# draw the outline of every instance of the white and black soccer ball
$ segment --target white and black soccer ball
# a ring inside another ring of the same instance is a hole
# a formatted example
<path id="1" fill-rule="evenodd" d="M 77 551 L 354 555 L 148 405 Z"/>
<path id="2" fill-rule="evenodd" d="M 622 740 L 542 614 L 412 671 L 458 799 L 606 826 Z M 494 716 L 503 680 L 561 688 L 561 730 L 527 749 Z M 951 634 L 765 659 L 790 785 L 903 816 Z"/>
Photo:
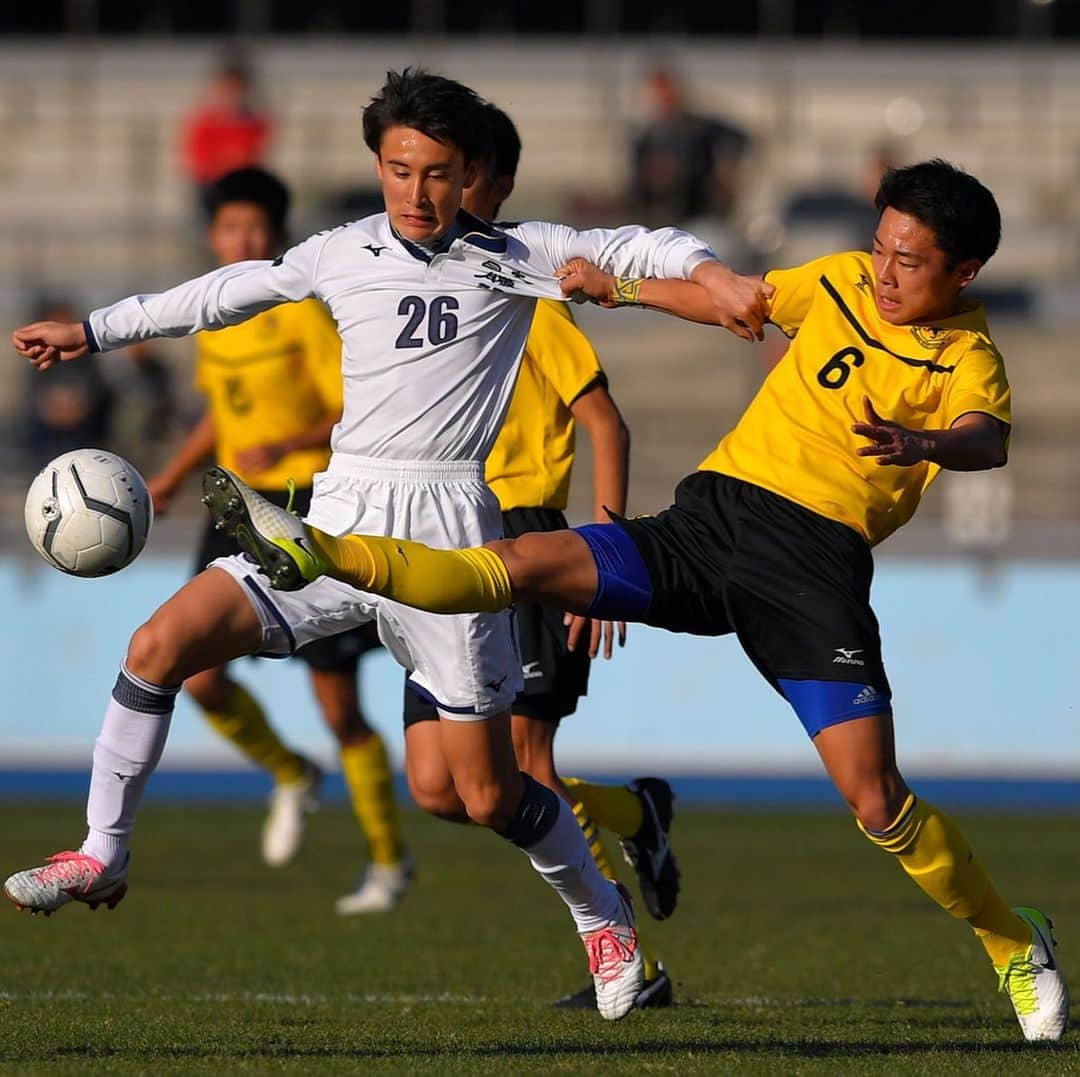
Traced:
<path id="1" fill-rule="evenodd" d="M 120 456 L 100 449 L 79 449 L 59 456 L 41 470 L 29 488 L 25 505 L 25 523 L 31 543 L 46 561 L 63 572 L 81 577 L 99 577 L 121 570 L 137 556 L 145 545 L 153 520 L 152 504 L 145 482 L 137 470 Z"/>

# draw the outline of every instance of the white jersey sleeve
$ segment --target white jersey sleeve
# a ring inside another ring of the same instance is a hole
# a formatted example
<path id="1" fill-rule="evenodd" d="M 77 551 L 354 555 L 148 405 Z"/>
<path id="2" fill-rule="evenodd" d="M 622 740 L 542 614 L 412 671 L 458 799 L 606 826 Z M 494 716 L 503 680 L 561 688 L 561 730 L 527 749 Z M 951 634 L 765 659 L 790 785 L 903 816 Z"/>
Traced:
<path id="1" fill-rule="evenodd" d="M 533 251 L 532 261 L 547 260 L 551 272 L 575 257 L 585 258 L 606 272 L 619 276 L 688 279 L 694 268 L 703 261 L 715 259 L 715 255 L 703 241 L 684 231 L 672 227 L 650 230 L 636 224 L 610 229 L 577 230 L 565 225 L 530 220 L 512 229 Z"/>
<path id="2" fill-rule="evenodd" d="M 109 306 L 93 311 L 87 320 L 93 349 L 104 351 L 124 347 L 153 337 L 179 337 L 203 330 L 213 330 L 243 322 L 263 311 L 283 303 L 300 301 L 318 293 L 315 282 L 319 260 L 327 235 L 318 234 L 295 246 L 274 261 L 245 261 L 228 265 L 157 294 L 134 295 Z"/>

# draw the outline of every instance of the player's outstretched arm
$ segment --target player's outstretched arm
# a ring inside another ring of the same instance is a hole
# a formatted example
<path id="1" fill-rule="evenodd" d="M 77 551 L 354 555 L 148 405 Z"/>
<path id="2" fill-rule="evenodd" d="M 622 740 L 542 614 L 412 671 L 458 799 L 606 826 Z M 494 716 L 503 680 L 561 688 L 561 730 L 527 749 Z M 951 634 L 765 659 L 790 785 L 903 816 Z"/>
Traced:
<path id="1" fill-rule="evenodd" d="M 861 437 L 869 438 L 871 444 L 856 449 L 857 456 L 875 458 L 877 463 L 884 466 L 911 466 L 923 461 L 934 463 L 947 470 L 962 471 L 986 470 L 1003 465 L 1006 460 L 1006 445 L 1007 425 L 991 415 L 979 412 L 969 412 L 957 418 L 947 430 L 913 430 L 883 418 L 877 413 L 868 397 L 864 397 L 866 421 L 853 424 L 852 431 Z"/>
<path id="2" fill-rule="evenodd" d="M 77 359 L 87 354 L 89 349 L 83 324 L 46 321 L 33 323 L 15 330 L 12 334 L 12 342 L 15 350 L 39 370 L 46 370 L 55 363 Z"/>
<path id="3" fill-rule="evenodd" d="M 768 300 L 774 289 L 760 277 L 741 276 L 716 261 L 701 262 L 692 272 L 692 280 L 621 278 L 605 272 L 583 259 L 574 259 L 556 271 L 565 295 L 580 295 L 609 308 L 626 305 L 643 306 L 698 323 L 721 326 L 747 340 L 762 340 Z"/>

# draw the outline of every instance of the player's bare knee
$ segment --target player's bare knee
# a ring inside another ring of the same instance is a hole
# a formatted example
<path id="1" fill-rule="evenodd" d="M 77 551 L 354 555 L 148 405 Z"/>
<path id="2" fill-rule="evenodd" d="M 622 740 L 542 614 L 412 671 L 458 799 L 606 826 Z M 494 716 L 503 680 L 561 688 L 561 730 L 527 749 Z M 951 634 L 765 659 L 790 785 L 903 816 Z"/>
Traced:
<path id="1" fill-rule="evenodd" d="M 543 594 L 554 582 L 554 575 L 558 568 L 558 559 L 552 556 L 552 536 L 548 533 L 530 533 L 515 539 L 504 539 L 491 544 L 491 548 L 500 556 L 506 566 L 515 595 Z"/>
<path id="2" fill-rule="evenodd" d="M 509 825 L 512 820 L 516 804 L 510 804 L 505 791 L 499 785 L 485 784 L 470 788 L 461 796 L 470 820 L 478 825 L 497 830 L 501 830 Z"/>
<path id="3" fill-rule="evenodd" d="M 129 672 L 151 684 L 164 685 L 176 684 L 181 678 L 179 674 L 183 655 L 183 648 L 167 617 L 162 616 L 159 612 L 137 630 L 130 640 L 125 664 Z"/>
<path id="4" fill-rule="evenodd" d="M 881 832 L 886 830 L 894 823 L 902 808 L 906 793 L 906 789 L 901 793 L 894 782 L 883 776 L 875 780 L 868 780 L 846 794 L 845 797 L 854 815 L 865 828 L 872 831 Z"/>

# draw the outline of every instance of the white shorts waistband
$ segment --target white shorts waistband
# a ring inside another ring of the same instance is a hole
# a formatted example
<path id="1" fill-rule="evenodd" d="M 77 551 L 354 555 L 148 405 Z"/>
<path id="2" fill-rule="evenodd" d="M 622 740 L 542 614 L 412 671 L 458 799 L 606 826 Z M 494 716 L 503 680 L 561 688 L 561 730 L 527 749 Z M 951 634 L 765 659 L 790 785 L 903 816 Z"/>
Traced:
<path id="1" fill-rule="evenodd" d="M 440 461 L 375 458 L 346 453 L 337 452 L 332 455 L 327 468 L 329 474 L 342 477 L 363 477 L 410 483 L 463 483 L 484 481 L 484 462 L 475 460 Z"/>

